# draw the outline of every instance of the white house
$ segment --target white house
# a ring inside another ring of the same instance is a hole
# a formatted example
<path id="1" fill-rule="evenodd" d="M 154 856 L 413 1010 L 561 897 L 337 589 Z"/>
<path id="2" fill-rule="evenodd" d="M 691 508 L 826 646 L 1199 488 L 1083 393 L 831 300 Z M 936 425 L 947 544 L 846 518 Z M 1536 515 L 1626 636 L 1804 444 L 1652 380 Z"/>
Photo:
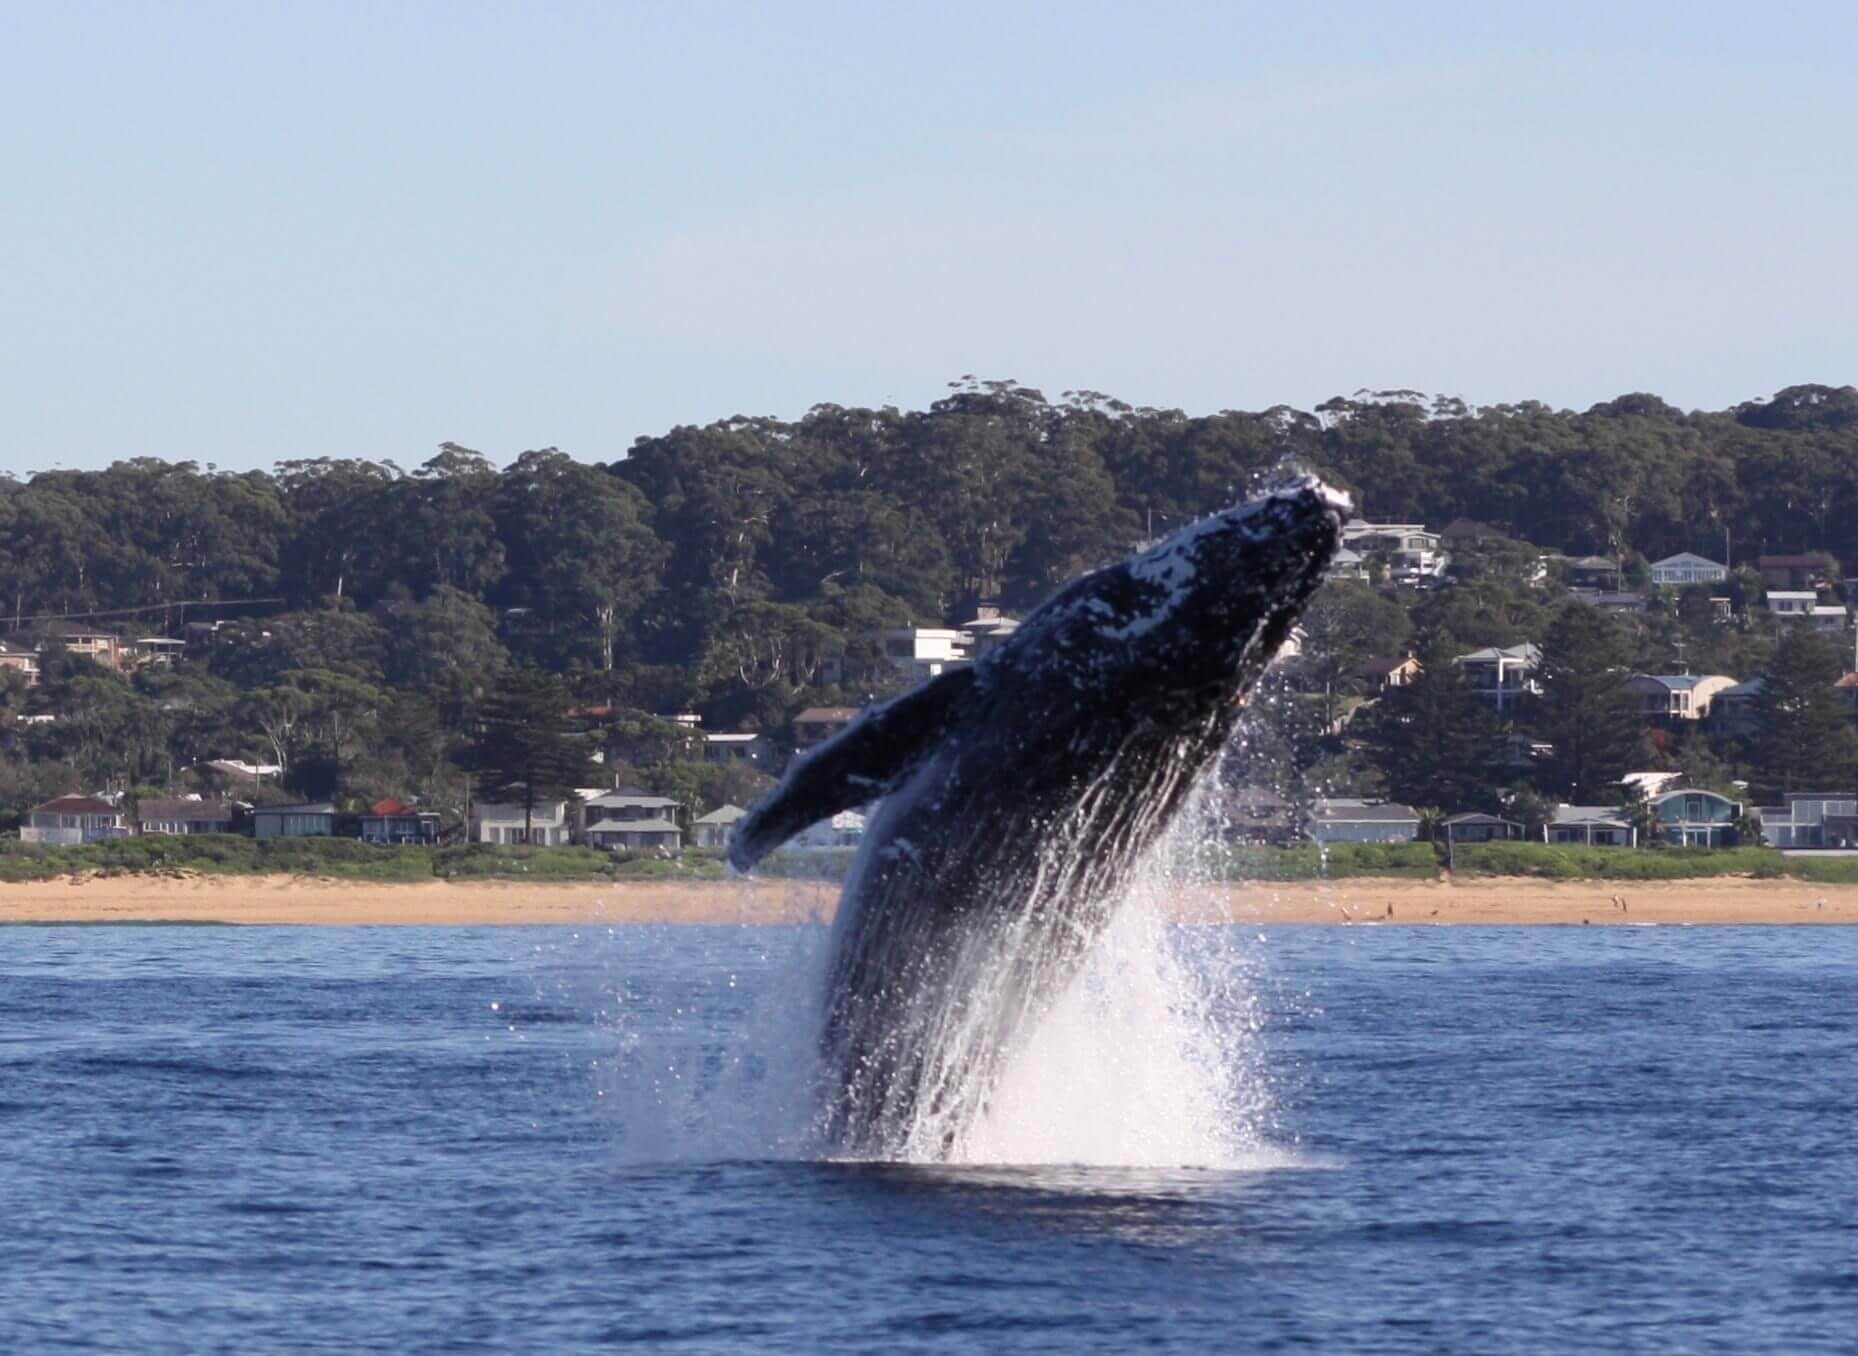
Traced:
<path id="1" fill-rule="evenodd" d="M 686 813 L 683 803 L 671 798 L 658 796 L 632 788 L 621 788 L 587 797 L 579 807 L 580 825 L 583 835 L 590 844 L 594 841 L 588 836 L 605 821 L 641 822 L 655 820 L 665 820 L 681 827 Z"/>
<path id="2" fill-rule="evenodd" d="M 1692 584 L 1718 582 L 1727 579 L 1727 567 L 1693 553 L 1683 552 L 1653 563 L 1651 567 L 1652 584 L 1669 587 L 1681 587 Z"/>
<path id="3" fill-rule="evenodd" d="M 692 844 L 697 847 L 720 850 L 726 846 L 737 822 L 749 813 L 741 807 L 726 804 L 696 819 L 692 826 Z"/>
<path id="4" fill-rule="evenodd" d="M 1784 849 L 1817 848 L 1850 848 L 1858 845 L 1858 796 L 1849 791 L 1822 792 L 1787 793 L 1785 806 L 1760 808 L 1758 812 L 1764 841 L 1771 846 Z"/>
<path id="5" fill-rule="evenodd" d="M 95 797 L 71 795 L 54 798 L 28 810 L 20 831 L 23 842 L 67 846 L 124 836 L 129 832 L 123 813 L 109 802 Z"/>
<path id="6" fill-rule="evenodd" d="M 567 802 L 558 800 L 538 801 L 530 813 L 526 837 L 524 807 L 520 804 L 479 802 L 472 805 L 467 827 L 468 841 L 505 845 L 529 842 L 537 845 L 558 846 L 570 842 L 572 820 Z"/>
<path id="7" fill-rule="evenodd" d="M 679 852 L 683 845 L 683 830 L 675 823 L 665 818 L 635 819 L 608 818 L 588 827 L 583 831 L 583 840 L 589 846 L 606 850 Z"/>
<path id="8" fill-rule="evenodd" d="M 1396 582 L 1416 583 L 1441 576 L 1451 558 L 1441 550 L 1441 536 L 1427 530 L 1423 524 L 1370 523 L 1360 519 L 1351 519 L 1343 527 L 1343 547 L 1361 556 L 1382 555 L 1387 559 L 1391 575 Z"/>
<path id="9" fill-rule="evenodd" d="M 893 666 L 922 681 L 971 662 L 968 636 L 960 629 L 907 627 L 885 631 L 882 636 L 884 654 Z"/>
<path id="10" fill-rule="evenodd" d="M 1848 609 L 1844 605 L 1832 604 L 1815 604 L 1808 617 L 1809 624 L 1816 631 L 1829 634 L 1836 634 L 1844 631 L 1849 623 Z"/>
<path id="11" fill-rule="evenodd" d="M 1769 611 L 1777 616 L 1789 619 L 1811 617 L 1817 604 L 1817 593 L 1810 591 L 1769 590 L 1765 596 L 1765 602 Z"/>
<path id="12" fill-rule="evenodd" d="M 722 763 L 733 762 L 744 762 L 759 766 L 772 761 L 772 744 L 759 733 L 704 732 L 703 755 L 706 761 Z"/>
<path id="13" fill-rule="evenodd" d="M 1520 645 L 1505 647 L 1490 647 L 1455 657 L 1473 690 L 1499 713 L 1508 712 L 1516 706 L 1525 694 L 1541 692 L 1540 685 L 1533 676 L 1541 663 L 1541 651 L 1534 644 L 1526 642 Z"/>

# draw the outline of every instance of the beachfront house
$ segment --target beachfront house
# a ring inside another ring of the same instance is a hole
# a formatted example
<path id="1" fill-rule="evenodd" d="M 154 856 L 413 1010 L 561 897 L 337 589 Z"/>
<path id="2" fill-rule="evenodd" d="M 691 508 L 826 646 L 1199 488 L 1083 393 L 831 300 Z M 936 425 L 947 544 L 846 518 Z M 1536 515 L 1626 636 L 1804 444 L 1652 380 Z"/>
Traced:
<path id="1" fill-rule="evenodd" d="M 1448 843 L 1456 844 L 1522 840 L 1525 827 L 1519 822 L 1493 815 L 1475 812 L 1466 812 L 1446 818 L 1443 825 Z"/>
<path id="2" fill-rule="evenodd" d="M 337 808 L 329 801 L 254 808 L 252 819 L 254 837 L 259 840 L 283 838 L 333 836 Z"/>
<path id="3" fill-rule="evenodd" d="M 1673 845 L 1717 848 L 1736 845 L 1734 826 L 1741 815 L 1741 803 L 1714 792 L 1687 788 L 1668 791 L 1650 798 L 1649 802 L 1658 821 L 1658 832 L 1665 841 Z"/>
<path id="4" fill-rule="evenodd" d="M 543 800 L 536 803 L 526 819 L 523 804 L 483 802 L 473 804 L 467 821 L 467 835 L 470 842 L 504 845 L 528 844 L 559 847 L 570 842 L 572 819 L 567 802 L 559 800 Z"/>
<path id="5" fill-rule="evenodd" d="M 864 811 L 848 810 L 834 814 L 830 819 L 819 821 L 802 830 L 783 845 L 783 850 L 804 851 L 856 847 L 862 840 L 868 813 L 875 813 L 875 803 L 866 807 Z"/>
<path id="6" fill-rule="evenodd" d="M 1587 806 L 1564 804 L 1558 806 L 1549 823 L 1544 826 L 1544 841 L 1551 844 L 1620 847 L 1637 846 L 1637 831 L 1616 806 Z"/>
<path id="7" fill-rule="evenodd" d="M 1786 793 L 1784 806 L 1762 807 L 1758 811 L 1763 839 L 1769 846 L 1784 849 L 1830 849 L 1858 847 L 1858 794 L 1849 790 Z"/>
<path id="8" fill-rule="evenodd" d="M 583 842 L 588 846 L 608 851 L 653 851 L 665 854 L 677 854 L 683 847 L 683 830 L 676 823 L 662 817 L 636 819 L 606 818 L 583 830 Z"/>
<path id="9" fill-rule="evenodd" d="M 687 816 L 686 806 L 672 798 L 655 795 L 635 787 L 623 787 L 584 798 L 579 808 L 580 826 L 584 835 L 603 822 L 611 820 L 643 821 L 650 820 L 666 820 L 681 828 Z"/>
<path id="10" fill-rule="evenodd" d="M 169 834 L 180 835 L 233 832 L 237 814 L 235 807 L 230 803 L 222 800 L 148 798 L 138 802 L 135 816 L 136 832 L 143 834 Z"/>
<path id="11" fill-rule="evenodd" d="M 726 847 L 736 824 L 749 813 L 741 807 L 726 803 L 717 809 L 697 818 L 692 824 L 691 839 L 693 846 L 720 851 Z"/>
<path id="12" fill-rule="evenodd" d="M 31 808 L 22 822 L 20 834 L 22 842 L 67 846 L 126 836 L 129 832 L 125 816 L 115 805 L 99 798 L 80 795 L 58 797 Z"/>
<path id="13" fill-rule="evenodd" d="M 373 804 L 360 819 L 360 836 L 363 841 L 392 844 L 430 844 L 436 842 L 439 836 L 440 818 L 438 812 L 420 811 L 394 799 L 384 799 Z"/>
<path id="14" fill-rule="evenodd" d="M 1401 804 L 1350 798 L 1333 798 L 1316 801 L 1308 826 L 1309 836 L 1320 843 L 1338 842 L 1381 843 L 1413 841 L 1418 834 L 1419 816 L 1412 808 Z"/>

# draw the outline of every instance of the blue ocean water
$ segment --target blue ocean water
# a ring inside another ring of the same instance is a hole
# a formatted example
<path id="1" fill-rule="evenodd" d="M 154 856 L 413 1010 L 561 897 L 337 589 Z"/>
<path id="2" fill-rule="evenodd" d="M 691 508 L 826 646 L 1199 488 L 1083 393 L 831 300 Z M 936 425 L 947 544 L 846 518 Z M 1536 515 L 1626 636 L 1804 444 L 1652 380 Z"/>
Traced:
<path id="1" fill-rule="evenodd" d="M 1257 1169 L 896 1166 L 714 1156 L 702 1128 L 754 1110 L 714 1091 L 680 1146 L 640 1133 L 639 1076 L 676 1084 L 726 1067 L 790 977 L 795 935 L 780 929 L 84 928 L 0 928 L 0 1351 L 577 1351 L 643 1343 L 675 1350 L 1308 1350 L 1326 1352 L 1807 1352 L 1858 1346 L 1858 929 L 1230 928 L 1209 943 L 1241 961 L 1254 1004 L 1228 1035 L 1255 1048 L 1245 1076 L 1263 1078 L 1283 1165 Z"/>

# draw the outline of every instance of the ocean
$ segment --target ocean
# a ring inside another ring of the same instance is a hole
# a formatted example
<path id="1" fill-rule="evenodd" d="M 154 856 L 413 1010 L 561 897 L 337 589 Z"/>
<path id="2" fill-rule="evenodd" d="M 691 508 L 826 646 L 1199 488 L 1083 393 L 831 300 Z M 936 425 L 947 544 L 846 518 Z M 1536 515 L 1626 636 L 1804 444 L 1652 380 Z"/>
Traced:
<path id="1" fill-rule="evenodd" d="M 1858 929 L 1279 927 L 1162 931 L 1182 992 L 1112 967 L 1101 993 L 1031 1045 L 988 1130 L 959 1164 L 831 1162 L 808 1150 L 794 1108 L 820 939 L 810 928 L 239 928 L 171 927 L 0 928 L 0 1352 L 584 1351 L 636 1345 L 683 1351 L 1851 1352 L 1858 1341 Z"/>

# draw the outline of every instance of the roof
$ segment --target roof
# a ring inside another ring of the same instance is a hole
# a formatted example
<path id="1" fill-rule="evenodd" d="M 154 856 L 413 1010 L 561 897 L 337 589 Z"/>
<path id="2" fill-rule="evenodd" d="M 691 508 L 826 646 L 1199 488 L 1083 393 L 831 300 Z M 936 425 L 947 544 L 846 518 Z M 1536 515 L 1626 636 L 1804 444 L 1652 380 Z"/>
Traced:
<path id="1" fill-rule="evenodd" d="M 369 807 L 370 816 L 383 817 L 403 815 L 415 813 L 412 809 L 396 799 L 388 798 L 377 802 Z"/>
<path id="2" fill-rule="evenodd" d="M 1557 806 L 1551 825 L 1569 825 L 1592 824 L 1626 828 L 1632 827 L 1622 816 L 1617 806 L 1563 805 Z"/>
<path id="3" fill-rule="evenodd" d="M 603 793 L 588 800 L 587 805 L 617 808 L 627 806 L 651 809 L 674 808 L 680 804 L 678 800 L 625 789 L 620 789 Z"/>
<path id="4" fill-rule="evenodd" d="M 1812 607 L 1812 616 L 1847 616 L 1847 608 L 1841 604 L 1823 604 Z"/>
<path id="5" fill-rule="evenodd" d="M 847 721 L 856 718 L 859 712 L 858 708 L 846 707 L 811 707 L 803 710 L 793 718 L 793 723 L 821 723 Z"/>
<path id="6" fill-rule="evenodd" d="M 1488 647 L 1455 657 L 1455 662 L 1498 662 L 1504 660 L 1519 661 L 1538 666 L 1541 660 L 1541 651 L 1532 643 L 1526 643 L 1508 647 Z"/>
<path id="7" fill-rule="evenodd" d="M 588 827 L 588 833 L 634 832 L 681 833 L 681 829 L 675 824 L 663 819 L 643 819 L 641 820 L 605 820 Z"/>
<path id="8" fill-rule="evenodd" d="M 1418 822 L 1418 812 L 1407 806 L 1395 803 L 1381 803 L 1373 804 L 1334 800 L 1316 803 L 1315 817 L 1325 823 L 1363 822 Z"/>
<path id="9" fill-rule="evenodd" d="M 1822 567 L 1826 562 L 1824 556 L 1801 554 L 1787 554 L 1785 555 L 1762 555 L 1758 557 L 1758 568 L 1811 568 Z"/>
<path id="10" fill-rule="evenodd" d="M 1365 674 L 1385 674 L 1409 664 L 1419 664 L 1414 655 L 1400 656 L 1377 656 L 1362 661 L 1354 666 L 1354 671 Z"/>
<path id="11" fill-rule="evenodd" d="M 1569 568 L 1592 570 L 1602 569 L 1616 572 L 1619 568 L 1618 562 L 1609 558 L 1594 556 L 1587 556 L 1568 561 Z"/>
<path id="12" fill-rule="evenodd" d="M 42 811 L 66 814 L 115 814 L 118 808 L 109 802 L 95 797 L 79 795 L 68 795 L 55 798 L 32 808 L 32 812 Z"/>
<path id="13" fill-rule="evenodd" d="M 1444 822 L 1448 825 L 1519 825 L 1519 821 L 1480 812 L 1468 812 L 1448 817 Z"/>
<path id="14" fill-rule="evenodd" d="M 757 732 L 748 732 L 744 733 L 732 732 L 725 733 L 713 732 L 705 732 L 703 737 L 707 743 L 747 743 L 763 737 Z"/>
<path id="15" fill-rule="evenodd" d="M 1656 682 L 1673 691 L 1694 691 L 1701 683 L 1715 679 L 1724 679 L 1733 684 L 1734 680 L 1727 675 L 1697 674 L 1687 674 L 1665 675 L 1640 673 L 1632 675 L 1632 679 Z"/>
<path id="16" fill-rule="evenodd" d="M 1681 552 L 1652 563 L 1652 568 L 1686 565 L 1701 565 L 1716 569 L 1727 569 L 1719 563 L 1691 552 Z"/>
<path id="17" fill-rule="evenodd" d="M 1818 595 L 1815 590 L 1768 590 L 1765 594 L 1765 598 L 1806 599 L 1816 599 Z"/>
<path id="18" fill-rule="evenodd" d="M 179 799 L 143 799 L 138 804 L 136 817 L 139 822 L 162 821 L 211 822 L 228 821 L 234 817 L 233 807 L 226 802 Z"/>
<path id="19" fill-rule="evenodd" d="M 736 822 L 747 816 L 748 811 L 732 804 L 726 804 L 698 818 L 693 823 L 700 824 L 728 824 Z"/>
<path id="20" fill-rule="evenodd" d="M 335 815 L 336 811 L 334 804 L 329 802 L 310 802 L 293 804 L 263 806 L 254 808 L 254 814 L 284 814 L 288 813 L 305 814 Z"/>
<path id="21" fill-rule="evenodd" d="M 0 655 L 9 655 L 33 657 L 37 656 L 37 650 L 29 645 L 25 645 L 0 637 Z"/>

